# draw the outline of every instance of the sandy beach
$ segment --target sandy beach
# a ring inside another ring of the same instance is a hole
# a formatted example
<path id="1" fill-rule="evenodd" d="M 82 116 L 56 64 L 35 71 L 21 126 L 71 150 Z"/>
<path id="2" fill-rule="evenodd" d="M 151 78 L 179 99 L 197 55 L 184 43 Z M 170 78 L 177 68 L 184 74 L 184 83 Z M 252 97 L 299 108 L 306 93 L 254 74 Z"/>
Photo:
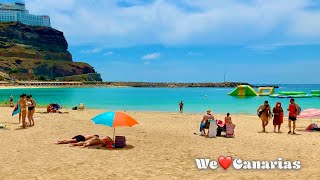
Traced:
<path id="1" fill-rule="evenodd" d="M 127 148 L 114 150 L 81 148 L 54 144 L 55 140 L 67 139 L 79 134 L 95 134 L 112 136 L 113 128 L 95 125 L 90 119 L 104 110 L 89 110 L 79 111 L 65 110 L 70 114 L 44 114 L 45 109 L 37 109 L 35 116 L 36 126 L 22 130 L 18 128 L 18 116 L 11 117 L 12 108 L 0 108 L 0 124 L 8 125 L 6 130 L 0 129 L 0 162 L 0 179 L 198 179 L 202 178 L 207 179 L 217 178 L 222 179 L 317 179 L 319 166 L 319 132 L 308 132 L 302 131 L 311 121 L 307 119 L 302 119 L 297 122 L 298 135 L 288 135 L 287 121 L 282 126 L 283 133 L 273 133 L 272 121 L 267 128 L 268 133 L 257 133 L 262 130 L 260 121 L 256 116 L 232 115 L 233 121 L 236 125 L 235 138 L 229 138 L 219 137 L 211 139 L 202 137 L 194 134 L 198 129 L 201 114 L 158 113 L 152 112 L 127 112 L 138 121 L 139 125 L 130 128 L 126 127 L 116 129 L 116 135 L 124 135 L 127 139 Z M 237 170 L 230 166 L 226 171 L 219 167 L 215 170 L 200 170 L 196 168 L 195 158 L 208 158 L 217 160 L 219 156 L 229 156 L 246 160 L 265 160 L 272 161 L 280 157 L 289 161 L 301 160 L 301 170 Z M 217 119 L 223 119 L 223 115 L 216 115 Z M 314 119 L 313 121 L 319 124 L 320 119 Z"/>

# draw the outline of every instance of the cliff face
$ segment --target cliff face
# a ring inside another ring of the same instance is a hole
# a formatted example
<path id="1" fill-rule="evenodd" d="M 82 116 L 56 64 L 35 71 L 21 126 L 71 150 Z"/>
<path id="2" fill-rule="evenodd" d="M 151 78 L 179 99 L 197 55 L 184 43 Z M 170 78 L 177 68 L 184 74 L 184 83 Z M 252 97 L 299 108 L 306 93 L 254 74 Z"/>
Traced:
<path id="1" fill-rule="evenodd" d="M 68 44 L 62 32 L 59 31 L 52 28 L 44 27 L 38 27 L 30 26 L 18 23 L 0 23 L 0 72 L 6 73 L 10 75 L 13 74 L 16 79 L 29 80 L 37 79 L 41 76 L 47 79 L 53 79 L 57 77 L 66 76 L 78 75 L 90 73 L 95 73 L 95 70 L 89 64 L 73 62 L 71 53 L 68 50 Z"/>
<path id="2" fill-rule="evenodd" d="M 33 27 L 25 25 L 18 23 L 7 23 L 0 25 L 0 46 L 1 50 L 0 52 L 0 56 L 7 57 L 16 57 L 37 59 L 61 61 L 72 61 L 72 56 L 68 49 L 68 44 L 62 32 L 51 28 L 45 27 Z"/>

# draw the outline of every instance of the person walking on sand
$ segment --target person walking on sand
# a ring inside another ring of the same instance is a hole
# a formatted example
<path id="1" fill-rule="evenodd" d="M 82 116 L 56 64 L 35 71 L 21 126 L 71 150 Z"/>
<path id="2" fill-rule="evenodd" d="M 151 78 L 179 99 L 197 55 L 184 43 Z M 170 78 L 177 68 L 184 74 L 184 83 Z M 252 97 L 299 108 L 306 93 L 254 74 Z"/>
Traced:
<path id="1" fill-rule="evenodd" d="M 183 113 L 183 107 L 184 105 L 182 101 L 180 101 L 179 105 L 180 109 L 180 113 Z"/>
<path id="2" fill-rule="evenodd" d="M 263 128 L 262 132 L 266 132 L 265 128 L 268 124 L 269 118 L 269 114 L 271 113 L 269 103 L 268 105 L 268 101 L 265 101 L 263 105 L 262 105 L 258 108 L 257 113 L 260 118 L 262 122 L 262 128 Z"/>
<path id="3" fill-rule="evenodd" d="M 36 102 L 32 97 L 32 95 L 30 95 L 25 98 L 27 98 L 28 112 L 28 116 L 29 124 L 30 128 L 32 126 L 34 126 L 34 117 L 33 117 L 35 112 Z"/>
<path id="4" fill-rule="evenodd" d="M 280 132 L 281 125 L 283 122 L 283 110 L 280 102 L 277 102 L 275 107 L 273 109 L 274 118 L 273 121 L 274 128 L 274 132 L 276 132 L 276 126 L 278 126 L 278 131 L 280 134 L 281 130 Z"/>
<path id="5" fill-rule="evenodd" d="M 288 122 L 289 130 L 288 134 L 292 133 L 291 132 L 291 120 L 293 123 L 293 129 L 292 134 L 296 134 L 295 131 L 296 126 L 297 114 L 297 104 L 296 104 L 294 99 L 290 99 L 290 103 L 288 108 L 287 110 L 289 111 L 289 115 Z"/>
<path id="6" fill-rule="evenodd" d="M 208 120 L 210 119 L 214 120 L 214 116 L 211 114 L 211 110 L 207 110 L 207 113 L 204 115 L 202 121 L 201 119 L 200 128 L 200 132 L 202 136 L 206 136 L 205 127 Z"/>
<path id="7" fill-rule="evenodd" d="M 27 103 L 25 97 L 27 96 L 24 94 L 23 93 L 20 97 L 19 102 L 18 100 L 18 104 L 20 105 L 19 123 L 19 126 L 21 123 L 22 128 L 26 128 L 26 121 L 25 123 L 27 112 Z M 21 118 L 20 120 L 20 116 L 21 114 Z"/>

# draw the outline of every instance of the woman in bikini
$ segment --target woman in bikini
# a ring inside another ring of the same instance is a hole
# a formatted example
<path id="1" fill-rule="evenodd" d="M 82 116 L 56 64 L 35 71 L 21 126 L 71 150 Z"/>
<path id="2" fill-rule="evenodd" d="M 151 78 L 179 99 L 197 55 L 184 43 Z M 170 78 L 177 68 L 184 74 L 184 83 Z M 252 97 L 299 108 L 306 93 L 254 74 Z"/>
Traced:
<path id="1" fill-rule="evenodd" d="M 70 146 L 71 147 L 77 146 L 86 147 L 100 145 L 103 147 L 107 146 L 105 145 L 111 142 L 113 143 L 112 139 L 110 137 L 106 136 L 105 136 L 101 138 L 98 137 L 92 138 L 88 140 L 75 143 L 71 143 Z"/>
<path id="2" fill-rule="evenodd" d="M 25 99 L 26 95 L 24 94 L 23 93 L 20 97 L 20 98 L 18 102 L 19 105 L 20 103 L 20 109 L 21 107 L 20 111 L 21 117 L 22 121 L 21 119 L 21 124 L 22 128 L 26 128 L 26 123 L 25 123 L 27 112 L 27 103 Z M 20 114 L 19 116 L 19 124 L 20 122 Z"/>
<path id="3" fill-rule="evenodd" d="M 32 126 L 34 126 L 34 118 L 33 118 L 35 111 L 36 103 L 34 99 L 32 99 L 32 95 L 28 95 L 30 96 L 27 96 L 28 112 L 28 116 L 29 124 L 30 128 Z"/>

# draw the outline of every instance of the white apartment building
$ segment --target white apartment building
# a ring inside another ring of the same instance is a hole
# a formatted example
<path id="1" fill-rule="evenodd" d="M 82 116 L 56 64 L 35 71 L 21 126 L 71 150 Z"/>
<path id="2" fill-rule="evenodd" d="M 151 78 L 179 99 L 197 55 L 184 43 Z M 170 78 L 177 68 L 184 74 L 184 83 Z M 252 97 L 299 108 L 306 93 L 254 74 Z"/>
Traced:
<path id="1" fill-rule="evenodd" d="M 34 26 L 42 26 L 51 27 L 50 22 L 50 17 L 46 15 L 35 15 L 29 14 L 29 12 L 25 7 L 25 3 L 17 2 L 9 4 L 9 3 L 3 4 L 5 3 L 0 3 L 0 22 L 19 22 L 23 24 Z"/>

